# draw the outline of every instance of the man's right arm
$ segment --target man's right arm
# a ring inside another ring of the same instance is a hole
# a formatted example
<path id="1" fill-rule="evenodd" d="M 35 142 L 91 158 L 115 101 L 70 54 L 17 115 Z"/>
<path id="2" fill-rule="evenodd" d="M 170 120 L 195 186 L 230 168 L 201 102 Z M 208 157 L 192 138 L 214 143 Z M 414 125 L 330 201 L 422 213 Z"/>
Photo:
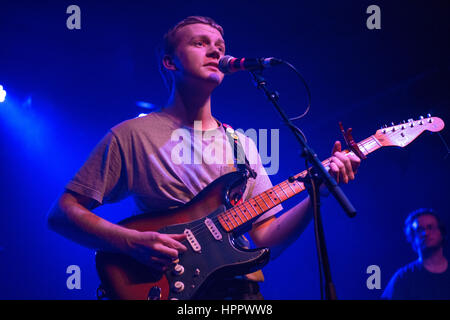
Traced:
<path id="1" fill-rule="evenodd" d="M 84 246 L 97 250 L 128 254 L 141 262 L 157 268 L 162 268 L 178 257 L 178 253 L 186 250 L 185 246 L 179 242 L 185 239 L 185 235 L 172 235 L 149 231 L 145 232 L 141 232 L 123 227 L 112 223 L 96 215 L 90 211 L 99 205 L 96 201 L 88 197 L 66 190 L 49 211 L 47 223 L 50 229 Z"/>

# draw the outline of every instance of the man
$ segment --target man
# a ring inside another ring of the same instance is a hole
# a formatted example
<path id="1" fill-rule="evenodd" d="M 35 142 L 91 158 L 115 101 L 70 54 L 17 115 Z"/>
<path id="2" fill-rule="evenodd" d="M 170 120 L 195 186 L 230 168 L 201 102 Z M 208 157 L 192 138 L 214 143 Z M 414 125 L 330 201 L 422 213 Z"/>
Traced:
<path id="1" fill-rule="evenodd" d="M 448 261 L 444 255 L 444 244 L 446 240 L 446 230 L 439 217 L 430 209 L 420 209 L 411 213 L 405 221 L 405 234 L 413 249 L 418 254 L 418 259 L 398 270 L 392 278 L 382 295 L 382 299 L 420 300 L 437 299 L 450 299 L 450 271 L 448 267 Z"/>
<path id="2" fill-rule="evenodd" d="M 176 143 L 171 140 L 171 134 L 180 127 L 194 134 L 200 132 L 206 133 L 214 131 L 222 140 L 226 140 L 222 124 L 212 116 L 211 93 L 222 82 L 224 75 L 217 68 L 219 59 L 225 55 L 225 45 L 222 28 L 209 17 L 189 17 L 179 23 L 166 34 L 160 62 L 163 75 L 170 90 L 170 97 L 166 106 L 161 110 L 140 118 L 128 120 L 111 129 L 98 145 L 82 168 L 67 186 L 65 191 L 50 211 L 48 222 L 51 229 L 81 244 L 97 250 L 125 253 L 154 268 L 164 269 L 187 248 L 180 242 L 185 239 L 185 234 L 161 234 L 157 232 L 138 232 L 109 222 L 95 215 L 91 210 L 102 204 L 118 201 L 132 195 L 140 212 L 148 212 L 180 206 L 188 201 L 215 179 L 224 174 L 233 171 L 233 167 L 225 163 L 213 164 L 175 164 L 171 156 Z M 297 238 L 311 220 L 312 212 L 309 197 L 277 219 L 274 215 L 282 208 L 273 208 L 258 219 L 249 233 L 256 246 L 283 249 Z M 330 170 L 336 179 L 346 183 L 353 178 L 360 161 L 355 155 L 345 156 L 342 152 L 340 142 L 335 142 Z M 244 199 L 250 198 L 273 186 L 262 165 L 254 143 L 243 135 L 238 134 L 244 145 L 250 145 L 246 153 L 249 158 L 256 154 L 258 161 L 252 165 L 258 176 L 248 183 Z M 248 286 L 238 284 L 238 293 L 224 292 L 222 298 L 244 299 L 249 297 Z M 245 284 L 263 280 L 259 277 L 251 276 L 244 278 Z M 253 298 L 261 297 L 254 285 L 250 289 Z M 203 148 L 204 146 L 194 146 L 194 153 Z M 202 127 L 194 128 L 200 122 Z M 227 148 L 231 148 L 226 141 Z"/>

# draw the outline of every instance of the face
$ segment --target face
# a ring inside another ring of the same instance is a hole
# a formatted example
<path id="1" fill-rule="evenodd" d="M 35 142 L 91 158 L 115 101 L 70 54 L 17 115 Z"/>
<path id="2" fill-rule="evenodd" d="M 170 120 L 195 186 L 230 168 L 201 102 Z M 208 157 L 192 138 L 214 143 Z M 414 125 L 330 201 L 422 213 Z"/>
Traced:
<path id="1" fill-rule="evenodd" d="M 430 249 L 439 248 L 442 244 L 443 238 L 441 232 L 439 228 L 437 219 L 432 215 L 427 214 L 418 217 L 412 224 L 412 229 L 414 233 L 414 245 L 417 249 L 426 250 Z"/>
<path id="2" fill-rule="evenodd" d="M 219 59 L 225 55 L 225 43 L 219 31 L 213 27 L 205 24 L 192 24 L 183 27 L 177 31 L 175 40 L 177 44 L 172 60 L 174 66 L 175 82 L 184 81 L 193 81 L 204 80 L 203 83 L 215 86 L 219 85 L 223 79 L 224 75 L 217 67 Z"/>

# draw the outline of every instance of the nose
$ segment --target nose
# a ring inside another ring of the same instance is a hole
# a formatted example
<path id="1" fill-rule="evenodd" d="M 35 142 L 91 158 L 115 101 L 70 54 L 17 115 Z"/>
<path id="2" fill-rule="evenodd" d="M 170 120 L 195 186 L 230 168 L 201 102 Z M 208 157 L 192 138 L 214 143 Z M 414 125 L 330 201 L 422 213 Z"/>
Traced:
<path id="1" fill-rule="evenodd" d="M 221 54 L 219 50 L 216 46 L 210 46 L 208 51 L 206 55 L 207 55 L 207 57 L 218 59 L 220 58 Z"/>

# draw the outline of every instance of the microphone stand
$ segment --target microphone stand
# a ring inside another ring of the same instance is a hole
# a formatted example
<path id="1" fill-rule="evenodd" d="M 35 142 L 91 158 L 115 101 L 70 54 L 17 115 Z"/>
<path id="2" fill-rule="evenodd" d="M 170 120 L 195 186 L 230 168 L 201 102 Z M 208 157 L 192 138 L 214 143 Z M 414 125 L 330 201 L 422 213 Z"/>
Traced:
<path id="1" fill-rule="evenodd" d="M 317 154 L 309 147 L 303 137 L 298 131 L 279 104 L 278 101 L 278 93 L 274 91 L 270 91 L 266 86 L 267 82 L 263 76 L 261 69 L 256 71 L 250 71 L 256 84 L 257 88 L 263 90 L 265 94 L 275 107 L 280 114 L 285 124 L 289 127 L 300 144 L 302 152 L 301 155 L 307 162 L 311 163 L 314 174 L 309 169 L 310 182 L 302 178 L 296 178 L 290 177 L 290 181 L 298 180 L 304 182 L 309 194 L 313 201 L 315 221 L 317 234 L 317 244 L 319 255 L 319 260 L 322 264 L 326 285 L 325 283 L 326 300 L 335 300 L 337 299 L 334 285 L 332 281 L 331 274 L 325 241 L 322 222 L 320 212 L 320 196 L 318 188 L 322 180 L 330 192 L 335 198 L 349 217 L 354 217 L 356 214 L 356 210 L 342 191 L 333 177 L 331 176 L 318 158 Z"/>

